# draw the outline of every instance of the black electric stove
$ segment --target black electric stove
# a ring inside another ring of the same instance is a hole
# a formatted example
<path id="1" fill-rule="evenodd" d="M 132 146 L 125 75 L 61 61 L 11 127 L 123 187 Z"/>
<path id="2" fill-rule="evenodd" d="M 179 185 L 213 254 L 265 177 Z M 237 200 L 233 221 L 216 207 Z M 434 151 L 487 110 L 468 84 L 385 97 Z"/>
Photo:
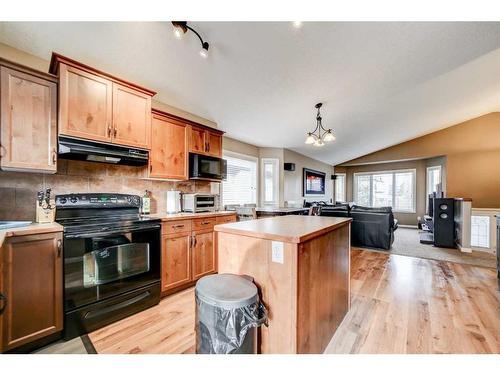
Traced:
<path id="1" fill-rule="evenodd" d="M 140 206 L 140 197 L 135 195 L 99 193 L 56 195 L 56 221 L 64 227 L 64 290 L 65 338 L 69 339 L 91 331 L 157 304 L 160 298 L 161 234 L 160 220 L 143 217 L 139 214 Z"/>

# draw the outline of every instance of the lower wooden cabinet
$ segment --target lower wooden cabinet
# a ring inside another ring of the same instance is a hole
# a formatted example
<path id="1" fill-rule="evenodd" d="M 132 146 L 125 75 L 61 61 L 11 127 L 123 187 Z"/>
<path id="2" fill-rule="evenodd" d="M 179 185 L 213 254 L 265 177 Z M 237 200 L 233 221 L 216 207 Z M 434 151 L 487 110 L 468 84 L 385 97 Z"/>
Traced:
<path id="1" fill-rule="evenodd" d="M 62 233 L 48 233 L 7 238 L 0 250 L 0 292 L 3 296 L 0 305 L 0 339 L 0 352 L 4 352 L 57 332 L 63 330 L 63 278 Z"/>
<path id="2" fill-rule="evenodd" d="M 193 232 L 192 261 L 192 271 L 193 282 L 204 276 L 216 272 L 216 253 L 214 245 L 214 233 L 212 228 L 208 230 L 202 230 Z"/>
<path id="3" fill-rule="evenodd" d="M 205 216 L 202 218 L 187 220 L 186 219 L 164 222 L 162 228 L 162 293 L 166 293 L 190 286 L 197 280 L 205 275 L 212 274 L 217 272 L 217 248 L 213 228 L 216 223 L 222 223 L 236 221 L 236 215 L 226 215 L 222 216 Z"/>
<path id="4" fill-rule="evenodd" d="M 191 244 L 192 240 L 191 233 L 186 233 L 176 234 L 163 236 L 162 241 L 162 291 L 165 291 L 176 288 L 191 281 Z"/>

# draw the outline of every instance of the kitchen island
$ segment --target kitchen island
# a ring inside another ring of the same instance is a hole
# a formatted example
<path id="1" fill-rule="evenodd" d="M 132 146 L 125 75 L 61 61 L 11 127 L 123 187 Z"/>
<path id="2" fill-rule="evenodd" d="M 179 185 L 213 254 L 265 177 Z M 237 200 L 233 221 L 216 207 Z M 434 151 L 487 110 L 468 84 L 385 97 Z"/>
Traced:
<path id="1" fill-rule="evenodd" d="M 258 287 L 263 301 L 269 312 L 269 326 L 260 328 L 259 353 L 322 353 L 349 309 L 350 303 L 350 283 L 349 279 L 350 259 L 350 218 L 310 216 L 281 216 L 255 220 L 217 225 L 214 227 L 218 251 L 218 272 L 250 275 Z"/>

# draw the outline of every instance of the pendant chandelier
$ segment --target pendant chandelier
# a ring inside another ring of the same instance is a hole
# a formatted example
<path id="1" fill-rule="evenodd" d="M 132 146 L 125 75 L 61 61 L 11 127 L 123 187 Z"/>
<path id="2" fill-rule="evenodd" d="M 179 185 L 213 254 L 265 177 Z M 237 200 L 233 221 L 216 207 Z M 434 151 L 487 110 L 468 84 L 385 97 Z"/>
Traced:
<path id="1" fill-rule="evenodd" d="M 322 103 L 319 103 L 314 106 L 317 108 L 317 114 L 316 119 L 317 123 L 316 127 L 313 132 L 309 132 L 305 141 L 305 144 L 311 144 L 317 147 L 323 147 L 327 142 L 331 142 L 336 139 L 333 134 L 331 129 L 326 129 L 321 125 L 322 118 L 320 114 L 320 108 L 322 107 Z"/>

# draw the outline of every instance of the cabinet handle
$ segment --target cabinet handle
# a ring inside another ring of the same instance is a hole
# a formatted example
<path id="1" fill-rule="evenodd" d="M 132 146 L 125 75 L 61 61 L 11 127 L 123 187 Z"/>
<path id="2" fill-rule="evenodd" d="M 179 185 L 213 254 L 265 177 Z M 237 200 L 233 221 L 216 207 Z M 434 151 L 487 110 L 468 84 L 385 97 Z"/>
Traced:
<path id="1" fill-rule="evenodd" d="M 194 235 L 192 236 L 193 242 L 193 243 L 192 247 L 194 248 L 196 246 L 197 242 L 196 236 Z"/>
<path id="2" fill-rule="evenodd" d="M 113 132 L 115 138 L 117 135 L 117 133 L 116 124 L 115 124 Z"/>
<path id="3" fill-rule="evenodd" d="M 154 165 L 150 164 L 150 173 L 152 173 L 153 166 Z"/>
<path id="4" fill-rule="evenodd" d="M 0 315 L 2 314 L 7 306 L 7 301 L 8 303 L 7 297 L 2 293 L 0 293 L 0 301 L 2 301 L 2 306 L 0 308 Z"/>
<path id="5" fill-rule="evenodd" d="M 57 159 L 57 152 L 55 148 L 54 148 L 52 152 L 52 164 L 55 165 L 56 165 Z"/>
<path id="6" fill-rule="evenodd" d="M 110 125 L 108 123 L 108 137 L 112 136 L 111 135 L 112 129 Z"/>
<path id="7" fill-rule="evenodd" d="M 207 225 L 211 223 L 206 221 L 205 222 L 201 222 L 202 225 Z"/>
<path id="8" fill-rule="evenodd" d="M 173 226 L 174 230 L 176 228 L 182 228 L 186 225 L 182 224 L 177 224 L 179 225 L 175 225 Z"/>
<path id="9" fill-rule="evenodd" d="M 61 257 L 62 247 L 62 240 L 59 239 L 57 242 L 57 256 L 58 258 Z"/>

